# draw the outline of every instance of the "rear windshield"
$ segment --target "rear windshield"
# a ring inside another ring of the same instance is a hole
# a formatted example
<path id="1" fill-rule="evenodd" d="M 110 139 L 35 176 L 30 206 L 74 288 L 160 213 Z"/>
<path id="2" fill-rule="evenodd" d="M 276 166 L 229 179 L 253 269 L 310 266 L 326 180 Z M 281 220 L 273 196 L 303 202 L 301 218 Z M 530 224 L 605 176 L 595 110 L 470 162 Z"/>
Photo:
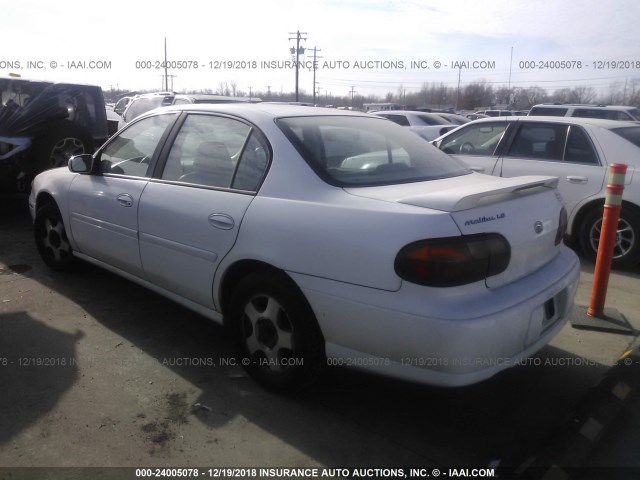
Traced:
<path id="1" fill-rule="evenodd" d="M 629 127 L 617 128 L 610 130 L 613 132 L 624 138 L 640 148 L 640 126 L 635 127 Z"/>
<path id="2" fill-rule="evenodd" d="M 343 186 L 369 186 L 426 181 L 468 174 L 469 170 L 459 161 L 441 152 L 414 133 L 391 122 L 368 117 L 317 116 L 319 117 L 295 117 L 278 119 L 278 124 L 293 145 L 319 176 L 332 185 Z"/>

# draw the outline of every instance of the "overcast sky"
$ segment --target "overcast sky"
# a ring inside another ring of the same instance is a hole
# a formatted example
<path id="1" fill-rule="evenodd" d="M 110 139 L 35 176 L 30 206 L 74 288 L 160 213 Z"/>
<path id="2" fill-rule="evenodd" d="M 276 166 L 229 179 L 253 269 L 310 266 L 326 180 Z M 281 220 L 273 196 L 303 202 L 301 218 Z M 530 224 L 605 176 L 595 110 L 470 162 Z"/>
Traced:
<path id="1" fill-rule="evenodd" d="M 217 88 L 220 82 L 236 82 L 239 90 L 255 92 L 293 92 L 296 74 L 283 63 L 291 60 L 291 32 L 305 32 L 306 61 L 312 61 L 312 47 L 320 49 L 316 77 L 321 94 L 348 95 L 353 87 L 356 93 L 382 95 L 403 88 L 409 92 L 419 90 L 424 81 L 457 85 L 459 73 L 461 83 L 484 80 L 498 86 L 538 86 L 548 89 L 586 85 L 605 91 L 611 83 L 640 78 L 640 4 L 635 0 L 490 0 L 257 0 L 150 2 L 114 0 L 97 3 L 73 0 L 23 0 L 3 4 L 0 34 L 0 76 L 16 72 L 24 77 L 100 84 L 103 88 L 160 89 L 164 70 L 156 68 L 163 59 L 166 36 L 169 61 L 186 61 L 185 68 L 171 68 L 174 90 Z M 312 72 L 304 69 L 300 71 L 300 88 L 312 93 Z M 92 68 L 91 60 L 105 62 L 102 68 Z M 29 60 L 41 68 L 26 68 Z M 222 68 L 230 61 L 234 69 Z"/>

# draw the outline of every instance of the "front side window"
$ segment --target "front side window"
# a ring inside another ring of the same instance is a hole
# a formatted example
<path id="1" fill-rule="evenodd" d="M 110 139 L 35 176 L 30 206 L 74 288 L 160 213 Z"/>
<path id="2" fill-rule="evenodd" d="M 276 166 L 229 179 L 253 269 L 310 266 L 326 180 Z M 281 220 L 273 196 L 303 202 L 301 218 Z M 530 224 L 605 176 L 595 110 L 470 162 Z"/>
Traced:
<path id="1" fill-rule="evenodd" d="M 152 172 L 152 161 L 167 128 L 175 120 L 175 114 L 156 115 L 145 118 L 131 125 L 110 142 L 102 151 L 100 155 L 100 171 L 104 174 L 115 174 L 140 177 L 149 177 Z"/>
<path id="2" fill-rule="evenodd" d="M 506 156 L 521 158 L 526 158 L 555 161 L 562 161 L 563 158 L 568 126 L 563 125 L 536 123 L 523 123 L 520 127 L 506 153 Z"/>
<path id="3" fill-rule="evenodd" d="M 257 189 L 268 163 L 268 149 L 258 133 L 254 132 L 251 126 L 231 118 L 208 115 L 191 114 L 186 119 L 172 146 L 161 178 L 165 180 L 176 181 L 198 185 L 223 188 L 232 188 L 253 191 Z"/>
<path id="4" fill-rule="evenodd" d="M 493 155 L 508 126 L 508 122 L 487 122 L 466 127 L 461 129 L 445 138 L 439 146 L 440 149 L 446 153 L 451 154 L 487 156 Z"/>
<path id="5" fill-rule="evenodd" d="M 374 118 L 352 116 L 320 116 L 316 117 L 295 117 L 278 119 L 278 124 L 285 134 L 301 155 L 320 177 L 331 184 L 341 186 L 368 186 L 425 181 L 468 174 L 469 170 L 460 162 L 443 154 L 409 130 Z"/>

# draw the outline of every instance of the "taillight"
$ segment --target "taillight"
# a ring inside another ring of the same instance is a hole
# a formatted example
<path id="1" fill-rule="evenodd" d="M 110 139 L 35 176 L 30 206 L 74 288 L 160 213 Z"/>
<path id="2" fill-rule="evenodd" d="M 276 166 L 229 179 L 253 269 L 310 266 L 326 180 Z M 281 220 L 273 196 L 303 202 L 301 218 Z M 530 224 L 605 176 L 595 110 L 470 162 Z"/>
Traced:
<path id="1" fill-rule="evenodd" d="M 396 257 L 394 267 L 398 276 L 407 281 L 421 285 L 435 287 L 444 287 L 457 286 L 472 283 L 500 273 L 507 269 L 510 259 L 510 246 L 507 240 L 501 235 L 494 233 L 487 233 L 425 240 L 414 242 L 402 248 Z"/>
<path id="2" fill-rule="evenodd" d="M 561 209 L 559 219 L 558 227 L 554 243 L 555 245 L 559 245 L 563 240 L 567 230 L 568 224 L 568 219 L 567 212 L 564 206 Z"/>

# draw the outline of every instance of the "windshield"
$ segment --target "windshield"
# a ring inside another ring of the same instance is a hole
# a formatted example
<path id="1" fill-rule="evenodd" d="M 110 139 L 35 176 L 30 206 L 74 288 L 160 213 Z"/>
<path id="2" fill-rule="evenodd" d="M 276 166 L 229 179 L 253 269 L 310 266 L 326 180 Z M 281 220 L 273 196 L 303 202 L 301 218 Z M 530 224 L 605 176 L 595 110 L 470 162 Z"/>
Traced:
<path id="1" fill-rule="evenodd" d="M 624 138 L 638 147 L 640 147 L 640 126 L 635 127 L 630 127 L 616 128 L 611 130 L 611 131 Z"/>
<path id="2" fill-rule="evenodd" d="M 319 116 L 283 118 L 278 121 L 280 127 L 301 155 L 321 178 L 331 184 L 339 186 L 372 186 L 425 181 L 462 175 L 471 173 L 462 163 L 444 154 L 412 132 L 393 123 L 377 119 L 364 117 Z"/>

